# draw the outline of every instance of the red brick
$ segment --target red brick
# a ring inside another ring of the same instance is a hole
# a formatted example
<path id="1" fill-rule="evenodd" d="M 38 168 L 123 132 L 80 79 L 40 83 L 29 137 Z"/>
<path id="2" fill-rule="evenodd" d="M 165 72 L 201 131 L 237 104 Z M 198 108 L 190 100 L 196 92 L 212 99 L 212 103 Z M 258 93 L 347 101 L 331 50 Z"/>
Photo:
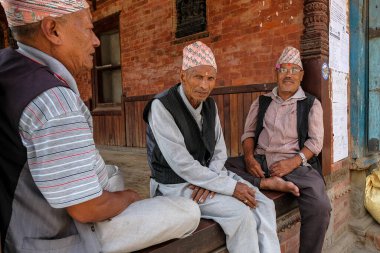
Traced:
<path id="1" fill-rule="evenodd" d="M 209 0 L 207 4 L 208 31 L 211 37 L 200 39 L 213 49 L 217 60 L 218 67 L 218 83 L 224 86 L 274 82 L 275 78 L 273 70 L 273 65 L 281 51 L 288 44 L 299 46 L 299 40 L 303 30 L 303 5 L 295 3 L 291 4 L 284 0 L 260 1 L 237 0 L 233 1 L 219 1 Z M 122 63 L 122 74 L 123 90 L 130 96 L 149 94 L 159 91 L 179 82 L 178 75 L 182 58 L 182 48 L 193 41 L 176 44 L 174 36 L 176 28 L 175 6 L 171 0 L 151 0 L 117 1 L 108 0 L 97 6 L 97 10 L 93 14 L 96 21 L 121 9 L 120 20 L 120 28 Z M 82 78 L 78 82 L 83 97 L 87 99 L 91 98 L 90 81 Z M 281 23 L 285 18 L 289 21 Z"/>

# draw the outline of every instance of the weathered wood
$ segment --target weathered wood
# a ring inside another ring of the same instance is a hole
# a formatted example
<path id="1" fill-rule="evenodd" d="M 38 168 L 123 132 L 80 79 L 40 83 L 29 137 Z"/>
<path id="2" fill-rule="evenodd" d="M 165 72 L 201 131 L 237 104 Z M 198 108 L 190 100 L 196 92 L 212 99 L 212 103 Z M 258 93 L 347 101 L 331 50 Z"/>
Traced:
<path id="1" fill-rule="evenodd" d="M 223 95 L 215 95 L 217 96 L 213 96 L 216 102 L 217 107 L 222 129 L 224 129 L 224 117 L 223 102 L 224 104 L 223 99 Z"/>
<path id="2" fill-rule="evenodd" d="M 172 240 L 135 252 L 136 253 L 184 253 L 182 252 L 191 253 L 199 253 L 220 252 L 219 249 L 223 249 L 225 245 L 225 235 L 219 224 L 211 220 L 202 219 L 197 229 L 191 236 L 181 239 Z M 275 205 L 277 218 L 297 208 L 297 203 L 295 197 L 288 193 L 268 191 L 262 191 L 266 196 L 274 201 Z M 220 251 L 224 253 L 228 251 Z"/>
<path id="3" fill-rule="evenodd" d="M 252 84 L 237 86 L 217 87 L 211 92 L 211 96 L 230 94 L 242 93 L 263 92 L 267 92 L 273 89 L 276 85 L 275 83 L 268 83 L 266 84 Z M 152 99 L 155 95 L 156 94 L 149 94 L 145 95 L 128 97 L 125 97 L 124 100 L 125 102 L 144 101 L 148 101 Z"/>
<path id="4" fill-rule="evenodd" d="M 275 83 L 266 83 L 264 84 L 253 84 L 237 86 L 236 86 L 217 87 L 212 91 L 211 95 L 228 94 L 246 93 L 255 92 L 269 91 L 273 89 L 276 85 Z"/>
<path id="5" fill-rule="evenodd" d="M 132 141 L 133 135 L 133 130 L 132 125 L 133 127 L 132 121 L 133 103 L 129 102 L 126 102 L 125 105 L 125 112 L 126 138 L 126 145 L 130 147 L 131 145 L 132 147 L 133 139 Z"/>
<path id="6" fill-rule="evenodd" d="M 238 133 L 238 112 L 239 114 L 238 107 L 238 95 L 236 94 L 230 94 L 230 127 L 231 125 L 230 131 L 231 139 L 230 137 L 231 148 L 231 152 L 230 156 L 238 156 L 238 152 L 239 138 L 240 140 Z"/>
<path id="7" fill-rule="evenodd" d="M 223 128 L 224 137 L 226 145 L 228 157 L 229 156 L 231 155 L 231 132 L 230 115 L 231 117 L 230 110 L 230 97 L 228 94 L 223 96 L 223 108 L 219 108 L 223 110 L 224 110 L 224 130 Z"/>
<path id="8" fill-rule="evenodd" d="M 242 153 L 242 147 L 240 142 L 240 138 L 243 132 L 245 120 L 252 102 L 255 99 L 260 95 L 267 92 L 273 88 L 276 84 L 256 84 L 252 85 L 248 85 L 228 87 L 216 87 L 211 94 L 217 105 L 222 128 L 227 148 L 228 155 L 234 156 Z M 154 97 L 154 94 L 130 97 L 123 97 L 124 120 L 125 138 L 124 142 L 126 146 L 135 147 L 146 147 L 146 135 L 145 137 L 146 125 L 142 118 L 143 109 L 148 101 Z M 97 128 L 97 131 L 102 131 L 102 128 Z M 106 116 L 106 114 L 99 112 L 102 115 Z"/>
<path id="9" fill-rule="evenodd" d="M 244 115 L 244 95 L 245 94 L 241 93 L 237 95 L 239 97 L 237 98 L 238 106 L 237 120 L 238 128 L 237 126 L 238 132 L 238 136 L 237 140 L 238 144 L 238 155 L 244 154 L 243 153 L 241 142 L 241 137 L 243 133 L 244 129 L 245 118 Z"/>
<path id="10" fill-rule="evenodd" d="M 123 120 L 121 112 L 120 115 L 116 114 L 106 115 L 93 115 L 94 131 L 94 138 L 96 143 L 101 145 L 122 146 L 126 146 L 125 139 L 125 133 Z"/>
<path id="11" fill-rule="evenodd" d="M 219 248 L 225 244 L 225 235 L 223 231 L 220 226 L 216 223 L 210 220 L 202 219 L 198 227 L 194 233 L 190 236 L 182 239 L 173 240 L 138 251 L 134 252 L 137 253 L 176 253 L 207 253 L 214 250 Z"/>

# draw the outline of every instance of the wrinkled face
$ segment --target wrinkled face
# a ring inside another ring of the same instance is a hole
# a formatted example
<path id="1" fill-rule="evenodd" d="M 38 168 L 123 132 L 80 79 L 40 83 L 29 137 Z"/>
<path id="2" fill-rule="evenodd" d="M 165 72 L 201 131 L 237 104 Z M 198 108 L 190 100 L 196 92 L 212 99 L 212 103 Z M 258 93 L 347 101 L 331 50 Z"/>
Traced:
<path id="1" fill-rule="evenodd" d="M 214 87 L 216 82 L 216 70 L 212 66 L 203 65 L 197 66 L 181 72 L 181 80 L 184 90 L 186 96 L 189 101 L 194 108 L 197 108 L 201 102 L 205 101 L 210 94 Z"/>
<path id="2" fill-rule="evenodd" d="M 56 53 L 60 55 L 60 60 L 68 69 L 73 75 L 92 69 L 93 65 L 93 56 L 95 52 L 95 47 L 99 47 L 100 42 L 92 30 L 93 28 L 91 13 L 88 9 L 84 9 L 75 13 L 67 15 L 62 22 L 59 22 L 62 42 L 58 48 Z"/>
<path id="3" fill-rule="evenodd" d="M 298 65 L 289 63 L 290 64 L 281 64 L 279 69 L 277 69 L 278 94 L 281 98 L 286 99 L 294 95 L 297 91 L 299 87 L 303 77 L 304 72 L 303 71 Z"/>

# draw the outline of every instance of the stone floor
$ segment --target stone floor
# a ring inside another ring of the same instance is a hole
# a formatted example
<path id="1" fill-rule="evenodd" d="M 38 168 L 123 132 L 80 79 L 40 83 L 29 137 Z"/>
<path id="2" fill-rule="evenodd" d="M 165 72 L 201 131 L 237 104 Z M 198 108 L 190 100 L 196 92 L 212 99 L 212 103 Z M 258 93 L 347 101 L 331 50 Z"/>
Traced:
<path id="1" fill-rule="evenodd" d="M 127 188 L 134 190 L 139 193 L 142 198 L 149 198 L 149 186 L 150 170 L 147 161 L 146 148 L 127 148 L 123 147 L 101 146 L 97 146 L 97 147 L 106 163 L 107 164 L 117 165 L 123 173 L 125 180 L 126 189 Z"/>

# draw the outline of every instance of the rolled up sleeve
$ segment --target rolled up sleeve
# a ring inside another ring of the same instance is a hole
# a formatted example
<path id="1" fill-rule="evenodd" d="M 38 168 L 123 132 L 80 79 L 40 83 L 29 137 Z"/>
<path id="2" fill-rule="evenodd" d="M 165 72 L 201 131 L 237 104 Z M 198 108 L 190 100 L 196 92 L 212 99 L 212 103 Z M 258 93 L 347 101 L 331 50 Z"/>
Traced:
<path id="1" fill-rule="evenodd" d="M 317 155 L 321 152 L 323 145 L 324 132 L 323 119 L 323 110 L 321 104 L 319 100 L 315 99 L 314 103 L 309 113 L 309 118 L 308 123 L 309 127 L 308 134 L 309 137 L 306 141 L 304 145 L 312 152 L 316 155 Z"/>
<path id="2" fill-rule="evenodd" d="M 256 99 L 252 104 L 250 108 L 249 112 L 246 119 L 244 130 L 244 132 L 241 138 L 241 142 L 244 142 L 245 139 L 255 137 L 255 133 L 257 121 L 257 117 L 259 106 L 259 99 Z"/>

